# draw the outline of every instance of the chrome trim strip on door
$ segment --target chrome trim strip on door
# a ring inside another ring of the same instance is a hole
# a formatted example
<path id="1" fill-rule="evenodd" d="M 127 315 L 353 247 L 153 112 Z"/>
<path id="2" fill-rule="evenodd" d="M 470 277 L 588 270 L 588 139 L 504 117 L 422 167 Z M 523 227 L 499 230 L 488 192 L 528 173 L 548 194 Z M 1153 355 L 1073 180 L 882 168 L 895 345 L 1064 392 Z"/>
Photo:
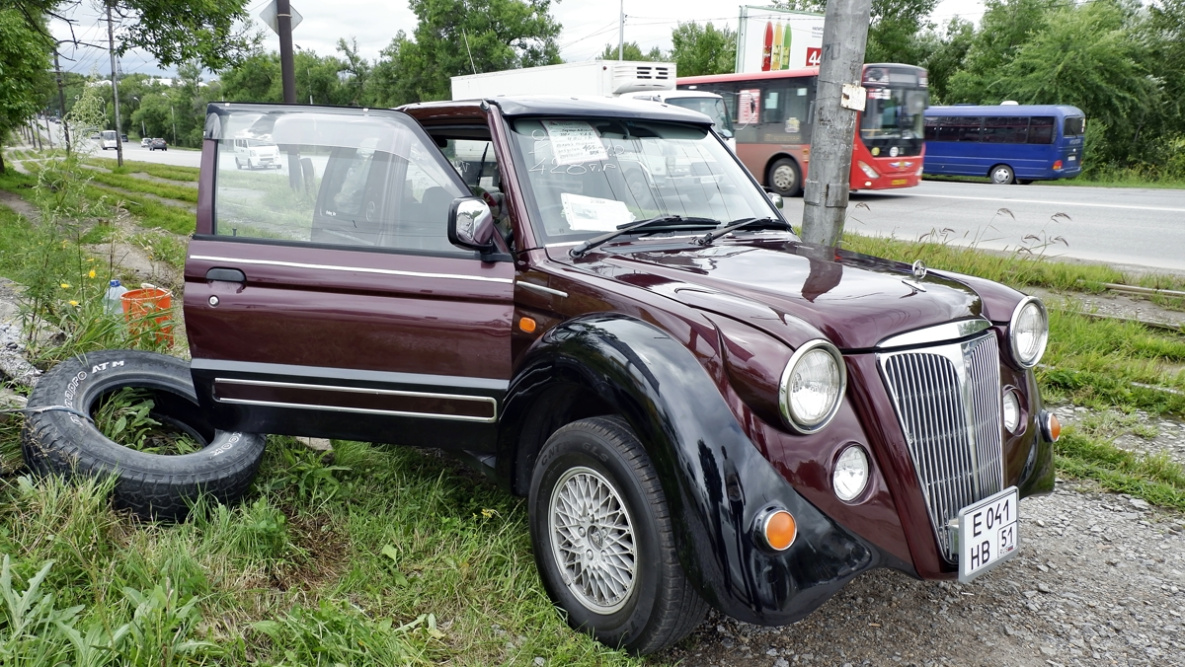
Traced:
<path id="1" fill-rule="evenodd" d="M 362 267 L 316 264 L 275 260 L 266 260 L 194 255 L 190 259 L 238 264 L 276 266 L 281 267 L 389 275 L 411 277 L 455 279 L 509 284 L 514 283 L 513 279 L 466 275 L 433 273 Z"/>
<path id="2" fill-rule="evenodd" d="M 231 378 L 214 378 L 215 399 L 220 403 L 308 409 L 363 414 L 370 414 L 409 417 L 425 417 L 445 420 L 481 423 L 495 423 L 497 419 L 497 401 L 491 397 L 376 389 L 312 384 L 290 383 L 256 380 L 246 380 Z M 491 416 L 487 417 L 393 410 L 320 405 L 309 403 L 294 403 L 248 399 L 219 398 L 216 394 L 218 383 L 235 385 L 309 390 L 387 396 L 465 401 L 489 405 L 491 409 Z"/>
<path id="3" fill-rule="evenodd" d="M 559 296 L 566 299 L 569 295 L 565 292 L 551 288 L 521 280 L 516 283 L 516 285 L 543 293 L 551 295 Z"/>

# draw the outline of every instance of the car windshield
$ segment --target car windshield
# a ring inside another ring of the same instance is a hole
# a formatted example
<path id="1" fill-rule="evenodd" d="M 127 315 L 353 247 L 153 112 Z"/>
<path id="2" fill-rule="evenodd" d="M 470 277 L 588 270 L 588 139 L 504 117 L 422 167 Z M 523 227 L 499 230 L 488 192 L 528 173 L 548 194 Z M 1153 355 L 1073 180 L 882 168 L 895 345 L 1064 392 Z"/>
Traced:
<path id="1" fill-rule="evenodd" d="M 703 126 L 670 122 L 608 118 L 531 118 L 514 119 L 511 125 L 521 171 L 526 174 L 536 233 L 545 243 L 575 243 L 612 231 L 627 223 L 665 216 L 714 220 L 721 225 L 744 218 L 782 218 L 724 145 Z"/>
<path id="2" fill-rule="evenodd" d="M 665 100 L 667 104 L 692 110 L 707 115 L 712 121 L 717 130 L 721 132 L 727 131 L 732 134 L 733 127 L 722 97 L 717 96 L 703 97 L 669 97 Z"/>

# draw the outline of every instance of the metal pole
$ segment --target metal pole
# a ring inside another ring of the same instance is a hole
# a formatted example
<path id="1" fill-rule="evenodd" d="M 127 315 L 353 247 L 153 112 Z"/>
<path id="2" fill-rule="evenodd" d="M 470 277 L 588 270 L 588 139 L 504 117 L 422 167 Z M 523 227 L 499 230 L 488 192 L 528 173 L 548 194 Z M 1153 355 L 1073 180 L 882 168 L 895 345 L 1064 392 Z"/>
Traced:
<path id="1" fill-rule="evenodd" d="M 172 126 L 173 143 L 176 147 L 177 141 L 176 137 L 175 114 L 174 107 L 171 103 L 170 107 Z"/>
<path id="2" fill-rule="evenodd" d="M 619 17 L 619 61 L 623 61 L 624 37 L 624 21 L 625 17 L 624 12 L 624 0 L 620 0 Z"/>
<path id="3" fill-rule="evenodd" d="M 280 51 L 282 78 L 283 100 L 285 104 L 296 104 L 296 98 L 293 49 L 291 22 L 291 10 L 289 0 L 277 0 L 277 23 L 280 46 Z"/>
<path id="4" fill-rule="evenodd" d="M 835 247 L 842 235 L 849 194 L 849 182 L 857 112 L 852 104 L 841 104 L 845 85 L 854 93 L 861 92 L 863 61 L 870 17 L 871 0 L 829 0 L 826 9 L 816 107 L 815 122 L 812 132 L 810 163 L 804 192 L 803 239 L 809 243 Z"/>
<path id="5" fill-rule="evenodd" d="M 108 30 L 109 38 L 109 54 L 111 66 L 111 74 L 114 105 L 114 112 L 117 155 L 117 165 L 123 167 L 123 146 L 121 138 L 120 111 L 119 107 L 118 88 L 116 65 L 114 50 L 113 25 L 111 0 L 108 0 L 107 9 Z"/>

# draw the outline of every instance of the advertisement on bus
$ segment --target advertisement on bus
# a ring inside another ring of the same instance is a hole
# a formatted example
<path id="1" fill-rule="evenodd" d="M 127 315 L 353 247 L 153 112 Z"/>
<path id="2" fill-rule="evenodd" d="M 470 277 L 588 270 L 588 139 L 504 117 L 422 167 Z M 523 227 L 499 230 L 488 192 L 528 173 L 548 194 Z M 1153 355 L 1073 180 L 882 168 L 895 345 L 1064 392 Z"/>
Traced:
<path id="1" fill-rule="evenodd" d="M 735 72 L 746 73 L 795 69 L 810 66 L 818 66 L 821 54 L 824 24 L 824 15 L 762 7 L 740 6 Z"/>

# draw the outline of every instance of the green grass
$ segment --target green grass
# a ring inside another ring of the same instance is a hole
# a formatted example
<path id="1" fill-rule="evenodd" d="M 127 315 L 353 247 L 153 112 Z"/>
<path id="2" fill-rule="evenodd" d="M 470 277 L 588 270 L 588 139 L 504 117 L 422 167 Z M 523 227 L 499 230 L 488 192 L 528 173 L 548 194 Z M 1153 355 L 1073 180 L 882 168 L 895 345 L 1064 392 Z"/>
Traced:
<path id="1" fill-rule="evenodd" d="M 91 483 L 68 486 L 56 481 L 0 480 L 0 510 L 13 519 L 0 535 L 0 552 L 10 557 L 14 574 L 10 588 L 21 593 L 44 570 L 37 592 L 52 597 L 52 606 L 32 614 L 40 647 L 24 646 L 25 665 L 82 664 L 81 653 L 61 628 L 96 629 L 95 643 L 109 647 L 111 665 L 208 664 L 363 665 L 523 665 L 541 656 L 550 665 L 638 665 L 642 663 L 569 630 L 540 588 L 530 548 L 524 503 L 477 479 L 452 462 L 409 450 L 339 442 L 332 465 L 291 439 L 273 438 L 252 494 L 238 506 L 199 507 L 194 518 L 181 525 L 145 525 L 108 507 L 105 487 Z M 61 624 L 46 622 L 47 617 L 67 608 L 73 611 Z M 129 624 L 139 627 L 114 640 L 115 630 Z"/>
<path id="2" fill-rule="evenodd" d="M 148 229 L 161 229 L 177 234 L 188 236 L 194 232 L 196 221 L 193 213 L 184 209 L 160 203 L 146 197 L 141 198 L 97 185 L 90 185 L 86 188 L 93 198 L 106 200 L 125 209 L 135 217 L 138 226 Z"/>
<path id="3" fill-rule="evenodd" d="M 1055 462 L 1060 475 L 1096 481 L 1106 490 L 1118 493 L 1126 493 L 1163 507 L 1185 512 L 1185 468 L 1169 459 L 1165 454 L 1141 455 L 1115 447 L 1110 441 L 1110 432 L 1097 438 L 1073 429 L 1068 429 L 1055 446 Z"/>
<path id="4" fill-rule="evenodd" d="M 187 167 L 173 166 L 125 159 L 123 167 L 116 167 L 110 160 L 94 158 L 89 158 L 84 161 L 90 165 L 108 170 L 115 174 L 144 173 L 159 178 L 182 182 L 196 183 L 200 174 L 200 169 Z"/>
<path id="5" fill-rule="evenodd" d="M 191 187 L 165 184 L 145 179 L 117 173 L 111 173 L 95 170 L 91 175 L 93 181 L 135 193 L 144 193 L 182 202 L 197 203 L 197 187 Z"/>

